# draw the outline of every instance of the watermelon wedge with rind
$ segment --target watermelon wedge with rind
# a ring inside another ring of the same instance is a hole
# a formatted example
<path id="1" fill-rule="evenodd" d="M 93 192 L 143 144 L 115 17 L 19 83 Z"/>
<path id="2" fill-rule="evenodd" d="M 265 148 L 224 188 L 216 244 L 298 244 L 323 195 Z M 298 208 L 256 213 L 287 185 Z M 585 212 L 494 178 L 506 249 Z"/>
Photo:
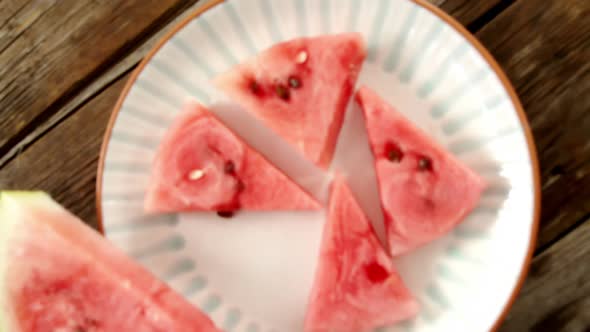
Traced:
<path id="1" fill-rule="evenodd" d="M 45 332 L 50 331 L 79 332 L 113 332 L 163 332 L 174 331 L 219 332 L 210 319 L 139 265 L 135 263 L 98 234 L 60 206 L 47 195 L 40 192 L 0 192 L 0 332 Z"/>
<path id="2" fill-rule="evenodd" d="M 486 182 L 479 176 L 396 110 L 369 88 L 363 87 L 356 93 L 356 99 L 364 113 L 369 140 L 374 157 L 382 208 L 385 216 L 385 225 L 392 255 L 400 255 L 432 241 L 446 234 L 465 218 L 478 204 L 480 197 L 486 186 Z"/>
<path id="3" fill-rule="evenodd" d="M 317 201 L 261 155 L 250 147 L 221 122 L 205 107 L 195 102 L 187 103 L 181 115 L 169 129 L 157 151 L 144 204 L 145 210 L 151 213 L 190 211 L 218 211 L 255 210 L 259 211 L 278 210 L 316 210 L 322 207 Z"/>
<path id="4" fill-rule="evenodd" d="M 352 95 L 356 80 L 366 54 L 365 44 L 359 33 L 345 33 L 293 39 L 277 44 L 263 51 L 255 57 L 240 64 L 218 77 L 215 81 L 217 86 L 236 102 L 260 119 L 281 136 L 296 147 L 310 160 L 322 168 L 327 168 L 331 162 L 347 105 Z"/>
<path id="5" fill-rule="evenodd" d="M 372 227 L 343 178 L 338 176 L 332 185 L 327 218 L 324 228 L 317 269 L 310 297 L 305 324 L 305 332 L 359 332 L 372 331 L 376 328 L 390 325 L 415 316 L 420 307 L 396 271 L 391 258 L 383 248 Z"/>

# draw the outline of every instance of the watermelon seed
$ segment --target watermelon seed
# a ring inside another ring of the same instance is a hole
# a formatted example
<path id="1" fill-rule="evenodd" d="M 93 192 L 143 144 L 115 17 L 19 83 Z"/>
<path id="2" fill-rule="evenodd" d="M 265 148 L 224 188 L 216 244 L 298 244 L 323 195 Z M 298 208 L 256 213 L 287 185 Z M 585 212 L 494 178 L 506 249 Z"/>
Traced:
<path id="1" fill-rule="evenodd" d="M 199 169 L 195 169 L 189 173 L 189 179 L 195 181 L 201 179 L 205 174 L 205 172 L 203 170 Z"/>
<path id="2" fill-rule="evenodd" d="M 224 166 L 224 170 L 226 174 L 234 174 L 235 172 L 235 165 L 232 160 L 227 160 Z"/>
<path id="3" fill-rule="evenodd" d="M 234 216 L 234 212 L 232 211 L 219 211 L 217 212 L 218 216 L 219 216 L 223 218 L 230 218 Z"/>
<path id="4" fill-rule="evenodd" d="M 388 160 L 392 162 L 400 162 L 403 156 L 403 155 L 400 150 L 396 149 L 390 149 L 387 156 Z"/>
<path id="5" fill-rule="evenodd" d="M 308 55 L 306 51 L 302 51 L 298 53 L 296 59 L 296 63 L 301 64 L 305 63 L 307 61 Z"/>
<path id="6" fill-rule="evenodd" d="M 259 84 L 255 81 L 253 81 L 255 80 L 251 81 L 249 87 L 252 93 L 257 94 L 260 92 L 260 88 Z"/>
<path id="7" fill-rule="evenodd" d="M 418 164 L 419 170 L 424 171 L 433 169 L 432 168 L 432 163 L 430 159 L 426 157 L 421 157 L 418 162 Z"/>
<path id="8" fill-rule="evenodd" d="M 278 96 L 282 99 L 285 100 L 289 100 L 290 96 L 290 95 L 289 91 L 287 87 L 281 84 L 277 84 L 275 88 L 275 91 Z"/>
<path id="9" fill-rule="evenodd" d="M 294 76 L 290 76 L 288 79 L 289 86 L 295 89 L 300 88 L 302 84 L 301 85 L 301 81 L 298 77 Z"/>

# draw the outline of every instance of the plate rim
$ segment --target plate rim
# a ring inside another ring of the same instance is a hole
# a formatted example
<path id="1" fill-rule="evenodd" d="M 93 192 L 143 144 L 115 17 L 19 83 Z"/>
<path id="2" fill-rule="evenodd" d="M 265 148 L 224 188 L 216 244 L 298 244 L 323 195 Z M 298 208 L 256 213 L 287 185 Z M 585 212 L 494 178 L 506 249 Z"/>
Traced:
<path id="1" fill-rule="evenodd" d="M 519 273 L 516 283 L 502 309 L 491 328 L 490 332 L 496 332 L 508 314 L 523 286 L 529 272 L 537 242 L 540 222 L 541 200 L 541 184 L 539 163 L 536 146 L 526 114 L 515 89 L 502 68 L 483 44 L 457 20 L 438 7 L 424 0 L 410 0 L 416 5 L 421 7 L 436 16 L 462 36 L 485 60 L 497 77 L 509 96 L 524 134 L 532 170 L 533 182 L 533 216 L 527 252 Z M 111 114 L 102 141 L 97 169 L 96 186 L 96 206 L 98 230 L 101 234 L 105 235 L 103 223 L 102 194 L 102 189 L 105 160 L 113 129 L 123 104 L 139 76 L 157 53 L 167 42 L 187 25 L 209 10 L 229 0 L 213 0 L 196 9 L 173 27 L 164 36 L 159 39 L 142 60 L 129 78 L 120 94 Z"/>

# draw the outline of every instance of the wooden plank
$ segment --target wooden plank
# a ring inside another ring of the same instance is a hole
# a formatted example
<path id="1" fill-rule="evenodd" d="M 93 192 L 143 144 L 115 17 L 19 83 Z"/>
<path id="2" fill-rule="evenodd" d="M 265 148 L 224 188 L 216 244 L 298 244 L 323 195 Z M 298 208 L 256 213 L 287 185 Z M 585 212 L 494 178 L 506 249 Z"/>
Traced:
<path id="1" fill-rule="evenodd" d="M 178 11 L 184 9 L 197 0 L 120 0 L 104 1 L 82 0 L 41 1 L 36 0 L 21 10 L 14 18 L 24 24 L 7 24 L 12 30 L 4 33 L 5 39 L 0 40 L 0 50 L 4 48 L 0 55 L 0 109 L 3 113 L 0 122 L 0 154 L 6 151 L 11 142 L 16 142 L 48 117 L 42 113 L 52 106 L 54 111 L 60 108 L 60 102 L 69 97 L 88 81 L 88 77 L 100 72 L 127 52 L 149 33 L 155 29 L 153 25 L 160 25 L 162 20 L 167 20 Z M 45 12 L 38 12 L 36 8 L 46 8 Z"/>
<path id="2" fill-rule="evenodd" d="M 119 79 L 113 84 L 46 135 L 39 141 L 0 171 L 0 188 L 8 189 L 31 190 L 37 189 L 46 191 L 67 208 L 93 226 L 96 226 L 95 193 L 95 180 L 100 147 L 110 112 L 130 74 Z"/>
<path id="3" fill-rule="evenodd" d="M 171 21 L 166 24 L 159 30 L 144 41 L 132 52 L 126 55 L 119 61 L 108 69 L 101 75 L 86 86 L 68 101 L 46 120 L 41 123 L 39 123 L 37 127 L 16 143 L 12 145 L 11 149 L 3 154 L 0 153 L 0 169 L 19 153 L 23 151 L 31 144 L 43 135 L 66 117 L 79 108 L 79 107 L 97 94 L 123 74 L 133 69 L 157 42 L 174 27 L 192 13 L 192 12 L 206 3 L 206 1 L 200 1 L 192 5 Z"/>
<path id="4" fill-rule="evenodd" d="M 49 1 L 31 1 L 27 2 L 23 1 L 23 6 L 18 9 L 12 16 L 7 19 L 0 29 L 0 54 L 15 41 L 25 31 L 49 10 L 55 4 L 55 0 Z"/>
<path id="5" fill-rule="evenodd" d="M 496 0 L 480 0 L 476 1 L 470 0 L 430 0 L 430 2 L 434 3 L 446 12 L 452 14 L 454 18 L 474 32 L 484 25 L 498 13 L 514 1 Z M 482 17 L 490 13 L 489 17 Z M 484 21 L 479 22 L 480 18 Z M 477 25 L 473 25 L 477 22 Z"/>
<path id="6" fill-rule="evenodd" d="M 0 2 L 0 32 L 2 29 L 10 19 L 18 13 L 28 2 L 27 0 L 4 0 Z M 1 31 L 0 36 L 2 35 Z"/>
<path id="7" fill-rule="evenodd" d="M 590 218 L 585 223 L 539 256 L 534 259 L 530 275 L 522 290 L 521 295 L 514 305 L 502 327 L 499 332 L 521 332 L 525 331 L 538 332 L 552 331 L 569 332 L 586 332 L 590 330 L 590 278 L 588 278 L 588 265 L 590 254 Z"/>
<path id="8" fill-rule="evenodd" d="M 543 193 L 542 225 L 538 244 L 539 248 L 545 248 L 577 224 L 583 218 L 588 218 L 590 211 L 590 112 L 590 26 L 587 22 L 590 15 L 590 0 L 523 0 L 517 2 L 476 35 L 491 51 L 505 70 L 517 89 L 531 123 L 536 140 L 542 169 Z"/>

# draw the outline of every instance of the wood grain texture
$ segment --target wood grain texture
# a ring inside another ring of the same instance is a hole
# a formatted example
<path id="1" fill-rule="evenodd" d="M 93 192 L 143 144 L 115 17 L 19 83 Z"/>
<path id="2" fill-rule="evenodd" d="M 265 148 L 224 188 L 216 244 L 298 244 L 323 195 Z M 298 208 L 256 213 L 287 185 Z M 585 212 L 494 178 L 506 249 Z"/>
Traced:
<path id="1" fill-rule="evenodd" d="M 0 31 L 2 31 L 2 29 L 10 19 L 18 13 L 30 1 L 26 0 L 4 0 L 0 2 Z M 0 37 L 3 34 L 0 32 Z"/>
<path id="2" fill-rule="evenodd" d="M 499 332 L 590 332 L 590 279 L 588 275 L 588 265 L 590 254 L 590 220 L 543 253 L 534 259 L 529 277 L 521 292 L 520 296 Z"/>
<path id="3" fill-rule="evenodd" d="M 76 0 L 48 1 L 34 0 L 22 8 L 6 24 L 0 44 L 0 153 L 5 152 L 8 145 L 24 137 L 24 135 L 46 119 L 45 113 L 59 107 L 64 98 L 68 98 L 82 86 L 88 83 L 89 77 L 99 73 L 122 53 L 128 52 L 131 47 L 161 19 L 197 1 L 169 0 L 112 0 L 108 1 Z"/>
<path id="4" fill-rule="evenodd" d="M 31 144 L 41 137 L 58 123 L 75 111 L 86 102 L 102 91 L 104 87 L 109 85 L 125 73 L 133 69 L 161 38 L 175 26 L 199 7 L 206 3 L 206 1 L 200 1 L 193 4 L 162 27 L 144 40 L 131 52 L 125 55 L 87 85 L 82 88 L 56 111 L 50 115 L 47 119 L 40 123 L 24 137 L 14 144 L 3 154 L 0 153 L 0 168 L 11 160 L 19 153 L 23 151 Z"/>
<path id="5" fill-rule="evenodd" d="M 7 19 L 0 29 L 0 54 L 16 40 L 32 25 L 55 5 L 56 0 L 49 0 L 45 1 L 20 1 L 24 4 Z"/>
<path id="6" fill-rule="evenodd" d="M 524 0 L 516 3 L 477 34 L 504 68 L 519 94 L 531 123 L 538 149 L 542 171 L 543 193 L 542 222 L 538 244 L 539 248 L 545 248 L 574 227 L 583 219 L 587 219 L 590 213 L 590 111 L 590 25 L 587 20 L 590 16 L 590 0 Z"/>
<path id="7" fill-rule="evenodd" d="M 470 29 L 470 31 L 474 32 L 480 28 L 479 24 L 471 29 L 472 25 L 490 11 L 492 11 L 504 3 L 508 4 L 514 1 L 496 0 L 479 0 L 475 1 L 471 0 L 429 0 L 430 2 L 435 4 L 448 13 L 452 13 L 452 16 L 458 20 L 461 23 Z M 483 18 L 481 25 L 487 23 L 487 19 Z M 491 19 L 497 13 L 492 13 Z M 500 11 L 503 8 L 499 8 Z"/>
<path id="8" fill-rule="evenodd" d="M 45 136 L 43 140 L 38 141 L 7 166 L 0 170 L 0 188 L 26 190 L 43 190 L 48 192 L 60 203 L 87 222 L 96 228 L 95 189 L 96 172 L 101 143 L 112 108 L 130 74 L 120 78 L 96 97 L 82 107 L 73 115 L 61 123 Z"/>

